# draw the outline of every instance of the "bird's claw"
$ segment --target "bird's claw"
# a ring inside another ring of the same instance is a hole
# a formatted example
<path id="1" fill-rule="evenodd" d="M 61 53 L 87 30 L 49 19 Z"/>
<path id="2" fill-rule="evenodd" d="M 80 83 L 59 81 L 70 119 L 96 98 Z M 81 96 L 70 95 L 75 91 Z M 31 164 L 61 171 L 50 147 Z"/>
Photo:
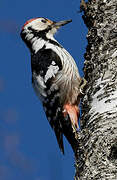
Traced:
<path id="1" fill-rule="evenodd" d="M 87 84 L 87 82 L 85 78 L 83 77 L 81 80 L 80 87 L 80 91 L 81 95 L 84 95 L 84 91 Z"/>

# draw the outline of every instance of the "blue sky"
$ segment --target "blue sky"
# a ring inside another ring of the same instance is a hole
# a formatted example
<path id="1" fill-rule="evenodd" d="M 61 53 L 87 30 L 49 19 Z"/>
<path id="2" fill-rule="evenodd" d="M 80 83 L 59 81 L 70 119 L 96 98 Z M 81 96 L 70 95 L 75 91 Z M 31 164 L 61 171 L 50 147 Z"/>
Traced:
<path id="1" fill-rule="evenodd" d="M 87 30 L 81 18 L 82 14 L 77 13 L 80 5 L 80 1 L 74 0 L 70 1 L 66 0 L 61 0 L 57 1 L 53 0 L 49 1 L 50 0 L 22 0 L 18 1 L 14 0 L 9 1 L 7 0 L 1 0 L 0 5 L 0 47 L 1 51 L 0 66 L 0 135 L 0 180 L 51 180 L 69 180 L 73 179 L 75 170 L 74 167 L 74 156 L 71 148 L 64 137 L 65 151 L 65 156 L 62 155 L 58 147 L 54 133 L 49 125 L 40 102 L 34 92 L 31 83 L 31 78 L 30 55 L 29 51 L 20 38 L 20 31 L 23 24 L 29 19 L 35 17 L 45 17 L 55 21 L 68 19 L 72 19 L 73 22 L 61 28 L 56 35 L 56 39 L 69 51 L 76 61 L 78 65 L 81 76 L 83 76 L 82 68 L 84 59 L 83 56 L 87 44 L 86 37 Z"/>

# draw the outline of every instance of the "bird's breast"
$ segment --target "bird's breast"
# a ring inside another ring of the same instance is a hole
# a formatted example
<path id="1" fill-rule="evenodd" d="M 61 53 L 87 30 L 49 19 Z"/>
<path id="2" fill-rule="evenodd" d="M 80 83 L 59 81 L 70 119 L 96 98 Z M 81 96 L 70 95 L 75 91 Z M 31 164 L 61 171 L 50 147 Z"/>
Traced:
<path id="1" fill-rule="evenodd" d="M 61 103 L 63 104 L 67 103 L 71 104 L 75 104 L 77 102 L 77 98 L 80 92 L 79 83 L 80 85 L 80 79 L 81 79 L 79 74 L 77 66 L 74 60 L 70 54 L 63 48 L 64 49 L 56 48 L 58 49 L 58 53 L 56 49 L 56 53 L 59 55 L 62 62 L 62 70 L 57 74 L 55 79 L 54 81 L 55 83 L 58 87 L 60 91 Z"/>

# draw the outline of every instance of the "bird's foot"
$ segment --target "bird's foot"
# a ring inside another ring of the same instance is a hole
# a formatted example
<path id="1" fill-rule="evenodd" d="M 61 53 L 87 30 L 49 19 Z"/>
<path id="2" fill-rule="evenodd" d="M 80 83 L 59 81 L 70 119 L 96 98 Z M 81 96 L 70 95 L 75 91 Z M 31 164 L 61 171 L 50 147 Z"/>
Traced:
<path id="1" fill-rule="evenodd" d="M 82 78 L 81 80 L 80 87 L 80 91 L 81 95 L 84 95 L 85 88 L 87 84 L 87 80 L 86 82 L 85 78 Z"/>

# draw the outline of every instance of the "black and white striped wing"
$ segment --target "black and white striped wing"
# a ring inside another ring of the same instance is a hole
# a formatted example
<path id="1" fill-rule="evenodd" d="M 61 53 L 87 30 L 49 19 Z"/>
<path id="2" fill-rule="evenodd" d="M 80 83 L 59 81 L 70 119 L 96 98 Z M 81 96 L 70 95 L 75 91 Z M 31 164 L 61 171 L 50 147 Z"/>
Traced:
<path id="1" fill-rule="evenodd" d="M 53 83 L 57 75 L 62 69 L 62 64 L 60 58 L 57 54 L 57 53 L 50 49 L 41 49 L 34 55 L 32 55 L 31 63 L 32 67 L 32 80 L 33 86 L 35 90 L 37 95 L 40 96 L 41 100 L 43 104 L 46 115 L 49 122 L 51 126 L 54 130 L 56 135 L 59 146 L 62 152 L 64 153 L 63 140 L 63 135 L 62 130 L 61 119 L 65 117 L 63 117 L 62 108 L 60 102 L 60 96 L 59 89 L 55 83 Z"/>

